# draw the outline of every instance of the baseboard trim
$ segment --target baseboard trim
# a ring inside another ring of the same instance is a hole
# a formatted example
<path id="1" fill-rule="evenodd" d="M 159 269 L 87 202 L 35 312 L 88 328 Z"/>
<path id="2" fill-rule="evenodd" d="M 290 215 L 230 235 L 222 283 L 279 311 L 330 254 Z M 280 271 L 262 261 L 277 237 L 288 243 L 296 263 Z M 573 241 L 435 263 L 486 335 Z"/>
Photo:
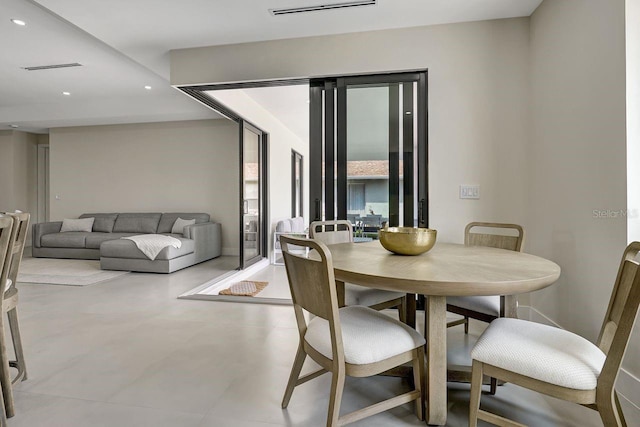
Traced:
<path id="1" fill-rule="evenodd" d="M 551 319 L 545 315 L 534 308 L 529 306 L 518 306 L 518 318 L 532 321 L 556 327 L 561 328 L 561 326 Z"/>
<path id="2" fill-rule="evenodd" d="M 632 407 L 633 414 L 624 413 L 627 419 L 640 419 L 640 379 L 636 377 L 623 368 L 621 368 L 616 383 L 616 389 L 621 399 L 624 399 L 631 404 L 626 406 L 625 411 Z M 539 311 L 532 307 L 528 306 L 520 306 L 518 309 L 518 317 L 524 319 L 561 328 L 561 326 Z"/>

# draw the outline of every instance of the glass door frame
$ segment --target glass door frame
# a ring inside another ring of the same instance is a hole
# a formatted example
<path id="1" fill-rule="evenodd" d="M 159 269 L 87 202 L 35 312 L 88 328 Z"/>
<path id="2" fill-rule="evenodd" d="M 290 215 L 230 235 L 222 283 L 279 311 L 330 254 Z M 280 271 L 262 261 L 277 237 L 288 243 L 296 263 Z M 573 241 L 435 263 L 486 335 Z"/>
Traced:
<path id="1" fill-rule="evenodd" d="M 304 217 L 304 196 L 303 198 L 304 190 L 304 163 L 303 156 L 292 148 L 291 153 L 291 218 L 300 217 Z"/>
<path id="2" fill-rule="evenodd" d="M 416 99 L 417 139 L 417 200 L 413 199 L 414 195 L 413 180 L 409 183 L 407 177 L 412 177 L 416 173 L 413 169 L 413 162 L 403 161 L 404 187 L 404 223 L 408 224 L 409 216 L 415 220 L 414 209 L 417 202 L 417 227 L 428 228 L 428 147 L 427 70 L 411 72 L 356 76 L 310 79 L 310 113 L 309 212 L 312 220 L 335 219 L 347 219 L 347 87 L 351 85 L 364 85 L 406 83 L 417 83 Z M 413 144 L 403 143 L 403 159 L 413 158 Z M 390 169 L 398 164 L 400 154 L 397 149 L 393 152 L 390 144 Z M 413 124 L 405 119 L 402 123 L 405 139 L 409 133 L 413 136 Z M 391 185 L 399 186 L 397 166 L 395 170 L 390 170 Z M 390 113 L 390 126 L 398 129 L 401 124 L 398 118 L 393 118 Z M 332 203 L 325 203 L 324 213 L 322 207 L 322 200 L 336 200 L 337 213 Z M 390 203 L 398 204 L 398 194 L 390 193 Z M 404 102 L 413 101 L 412 95 L 403 97 Z M 391 225 L 396 225 L 397 219 L 390 219 Z M 323 172 L 326 180 L 323 193 Z M 334 175 L 337 183 L 334 195 Z"/>
<path id="3" fill-rule="evenodd" d="M 268 242 L 266 231 L 266 224 L 268 224 L 268 218 L 269 206 L 266 190 L 268 186 L 268 134 L 249 122 L 243 119 L 239 119 L 239 145 L 240 175 L 239 188 L 240 192 L 239 197 L 239 207 L 240 239 L 239 252 L 240 270 L 244 269 L 252 265 L 266 257 Z M 245 259 L 245 243 L 246 233 L 244 221 L 245 202 L 244 191 L 245 176 L 244 159 L 244 142 L 245 128 L 259 136 L 259 181 L 258 191 L 259 205 L 258 226 L 259 230 L 256 236 L 257 240 L 256 245 L 258 252 L 255 256 L 249 259 Z"/>

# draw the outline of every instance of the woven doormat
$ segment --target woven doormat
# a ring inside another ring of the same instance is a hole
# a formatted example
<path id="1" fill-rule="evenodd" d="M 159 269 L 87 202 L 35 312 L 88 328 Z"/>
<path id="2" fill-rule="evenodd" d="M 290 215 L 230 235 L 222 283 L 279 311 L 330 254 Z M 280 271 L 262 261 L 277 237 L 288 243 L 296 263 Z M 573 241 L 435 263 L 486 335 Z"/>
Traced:
<path id="1" fill-rule="evenodd" d="M 264 289 L 270 282 L 250 281 L 242 281 L 232 285 L 232 286 L 219 292 L 219 295 L 249 296 L 254 296 Z"/>

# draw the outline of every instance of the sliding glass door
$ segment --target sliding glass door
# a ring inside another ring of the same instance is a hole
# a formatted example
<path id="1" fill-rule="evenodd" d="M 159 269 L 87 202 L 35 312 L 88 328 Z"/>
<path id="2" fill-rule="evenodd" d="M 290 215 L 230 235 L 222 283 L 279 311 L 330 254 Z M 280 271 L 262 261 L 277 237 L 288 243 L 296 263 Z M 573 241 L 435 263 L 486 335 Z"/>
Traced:
<path id="1" fill-rule="evenodd" d="M 310 185 L 311 217 L 316 220 L 349 219 L 354 225 L 357 233 L 364 238 L 376 238 L 378 229 L 387 223 L 391 226 L 428 227 L 427 194 L 427 97 L 426 72 L 417 72 L 368 76 L 312 80 L 310 89 L 311 109 Z"/>
<path id="2" fill-rule="evenodd" d="M 264 140 L 265 136 L 261 130 L 242 120 L 241 169 L 241 198 L 242 202 L 241 211 L 242 236 L 241 241 L 241 270 L 262 259 L 265 253 L 264 233 L 262 229 L 264 222 L 265 209 L 264 184 L 265 163 L 264 158 Z"/>

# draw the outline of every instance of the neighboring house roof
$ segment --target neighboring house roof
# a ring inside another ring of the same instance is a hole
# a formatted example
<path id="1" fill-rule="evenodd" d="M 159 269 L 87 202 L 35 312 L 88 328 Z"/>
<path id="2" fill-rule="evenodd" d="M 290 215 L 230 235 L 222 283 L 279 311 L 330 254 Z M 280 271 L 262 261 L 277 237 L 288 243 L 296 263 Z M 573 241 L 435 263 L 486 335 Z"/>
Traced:
<path id="1" fill-rule="evenodd" d="M 347 161 L 347 174 L 349 178 L 372 178 L 387 179 L 389 175 L 389 160 L 362 160 L 358 161 Z M 399 165 L 400 171 L 399 173 L 402 178 L 403 172 L 403 163 L 401 160 Z"/>
<path id="2" fill-rule="evenodd" d="M 348 178 L 373 179 L 388 179 L 389 173 L 389 162 L 386 160 L 362 160 L 358 161 L 347 161 L 347 172 Z M 258 163 L 245 163 L 245 180 L 256 180 L 258 176 Z M 399 161 L 400 177 L 403 177 L 403 162 Z M 323 177 L 324 175 L 324 165 L 323 167 Z"/>

